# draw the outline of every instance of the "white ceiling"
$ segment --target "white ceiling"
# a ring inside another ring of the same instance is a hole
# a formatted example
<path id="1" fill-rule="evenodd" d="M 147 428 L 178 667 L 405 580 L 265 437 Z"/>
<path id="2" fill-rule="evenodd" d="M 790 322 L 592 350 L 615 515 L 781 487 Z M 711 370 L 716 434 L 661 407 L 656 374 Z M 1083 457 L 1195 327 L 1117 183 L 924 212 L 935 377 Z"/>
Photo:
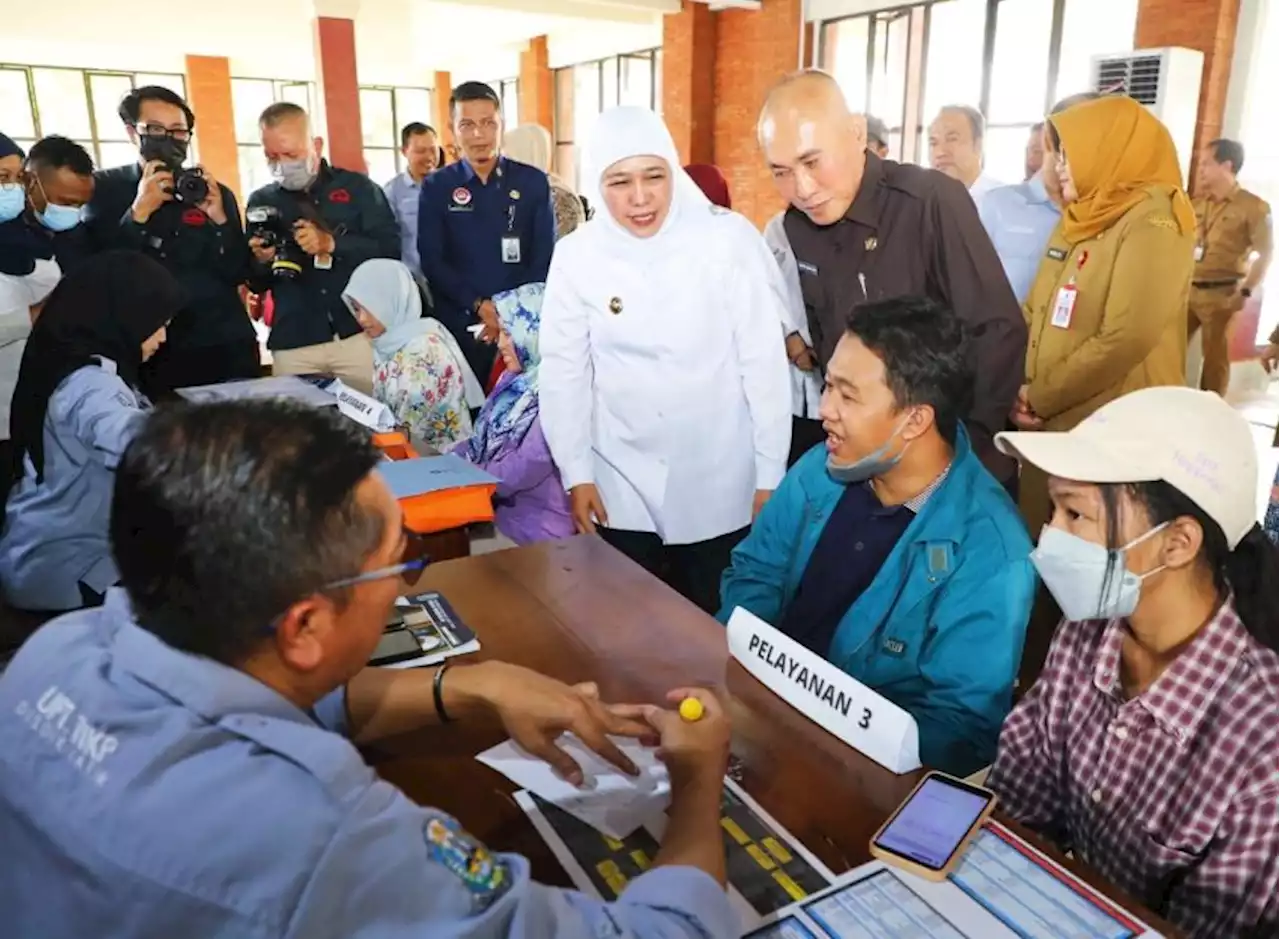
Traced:
<path id="1" fill-rule="evenodd" d="M 360 0 L 356 21 L 357 62 L 361 83 L 429 85 L 437 69 L 486 80 L 516 76 L 520 51 L 530 37 L 547 34 L 553 66 L 661 45 L 661 14 L 679 9 L 677 0 Z M 217 0 L 215 16 L 183 16 L 181 5 L 158 5 L 152 0 L 61 0 L 53 14 L 36 3 L 7 3 L 0 38 L 0 62 L 107 68 L 147 71 L 183 71 L 185 54 L 229 56 L 233 76 L 310 79 L 314 72 L 313 0 Z"/>

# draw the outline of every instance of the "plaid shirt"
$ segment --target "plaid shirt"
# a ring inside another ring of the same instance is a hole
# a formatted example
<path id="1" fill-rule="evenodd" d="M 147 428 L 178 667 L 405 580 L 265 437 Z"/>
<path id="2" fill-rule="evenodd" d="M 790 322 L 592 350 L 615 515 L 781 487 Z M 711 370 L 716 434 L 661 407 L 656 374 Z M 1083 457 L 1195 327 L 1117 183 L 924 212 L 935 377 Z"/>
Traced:
<path id="1" fill-rule="evenodd" d="M 1124 620 L 1063 623 L 1056 632 L 1042 676 L 1009 716 L 1001 732 L 998 757 L 988 782 L 1007 812 L 1070 851 L 1196 939 L 1232 939 L 1262 920 L 1275 924 L 1277 912 L 1278 792 L 1277 778 L 1280 671 L 1276 654 L 1252 640 L 1228 599 L 1176 659 L 1142 694 L 1126 701 L 1120 686 L 1121 648 L 1125 630 Z"/>

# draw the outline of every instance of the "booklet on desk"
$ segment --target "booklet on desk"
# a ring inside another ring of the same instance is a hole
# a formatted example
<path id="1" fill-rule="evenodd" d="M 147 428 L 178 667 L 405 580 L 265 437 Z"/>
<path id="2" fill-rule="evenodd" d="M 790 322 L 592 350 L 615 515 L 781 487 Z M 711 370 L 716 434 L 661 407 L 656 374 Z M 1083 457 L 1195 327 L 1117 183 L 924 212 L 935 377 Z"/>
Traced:
<path id="1" fill-rule="evenodd" d="M 380 462 L 377 469 L 398 500 L 445 490 L 481 486 L 494 486 L 499 482 L 496 478 L 457 456 L 446 455 Z"/>
<path id="2" fill-rule="evenodd" d="M 286 398 L 319 407 L 333 406 L 337 404 L 337 397 L 327 389 L 332 379 L 306 377 L 291 375 L 280 375 L 261 378 L 182 388 L 176 390 L 177 395 L 192 403 L 270 398 Z"/>
<path id="3" fill-rule="evenodd" d="M 391 663 L 383 667 L 398 669 L 420 667 L 437 664 L 449 658 L 479 651 L 481 645 L 475 634 L 459 617 L 445 598 L 439 592 L 429 592 L 407 597 L 397 598 L 395 609 L 386 629 L 404 629 L 412 634 L 422 649 L 421 656 Z"/>

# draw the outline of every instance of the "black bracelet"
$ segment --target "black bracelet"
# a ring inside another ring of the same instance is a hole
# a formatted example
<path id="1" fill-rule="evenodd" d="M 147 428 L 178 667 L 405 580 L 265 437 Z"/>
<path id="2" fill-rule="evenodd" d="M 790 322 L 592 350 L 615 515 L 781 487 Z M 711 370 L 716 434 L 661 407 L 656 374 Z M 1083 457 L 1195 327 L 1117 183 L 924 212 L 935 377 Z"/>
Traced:
<path id="1" fill-rule="evenodd" d="M 442 687 L 443 678 L 449 666 L 447 662 L 438 666 L 433 681 L 433 696 L 436 712 L 441 723 L 451 723 L 455 720 L 448 715 L 444 705 Z"/>

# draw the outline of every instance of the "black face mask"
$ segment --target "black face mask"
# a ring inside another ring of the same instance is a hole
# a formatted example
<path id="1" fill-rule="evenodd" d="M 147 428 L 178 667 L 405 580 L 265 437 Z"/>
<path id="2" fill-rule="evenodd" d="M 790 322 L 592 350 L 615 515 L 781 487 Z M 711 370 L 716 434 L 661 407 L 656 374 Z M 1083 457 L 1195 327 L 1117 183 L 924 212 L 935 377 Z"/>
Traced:
<path id="1" fill-rule="evenodd" d="M 171 136 L 149 135 L 140 135 L 139 140 L 139 149 L 141 157 L 144 162 L 159 160 L 167 166 L 177 167 L 185 162 L 188 152 L 188 142 L 177 140 Z"/>

